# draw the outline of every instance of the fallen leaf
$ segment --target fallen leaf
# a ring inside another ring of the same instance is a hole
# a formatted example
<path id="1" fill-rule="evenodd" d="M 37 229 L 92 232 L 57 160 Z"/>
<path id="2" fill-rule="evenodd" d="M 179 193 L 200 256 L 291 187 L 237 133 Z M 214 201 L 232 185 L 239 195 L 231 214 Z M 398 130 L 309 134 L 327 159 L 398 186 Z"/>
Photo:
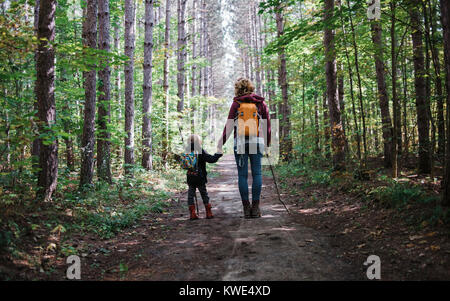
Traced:
<path id="1" fill-rule="evenodd" d="M 435 245 L 431 245 L 430 248 L 432 251 L 436 251 L 440 250 L 440 246 Z"/>
<path id="2" fill-rule="evenodd" d="M 359 249 L 365 246 L 367 244 L 364 243 L 357 246 L 358 249 L 359 247 Z"/>
<path id="3" fill-rule="evenodd" d="M 347 228 L 342 232 L 340 233 L 345 234 L 352 232 L 352 230 L 348 228 Z"/>
<path id="4" fill-rule="evenodd" d="M 412 235 L 414 236 L 410 236 L 409 238 L 412 242 L 414 240 L 423 238 L 423 235 Z"/>
<path id="5" fill-rule="evenodd" d="M 56 245 L 55 243 L 51 243 L 47 246 L 46 250 L 48 251 L 52 251 L 56 249 Z"/>
<path id="6" fill-rule="evenodd" d="M 411 248 L 415 246 L 415 245 L 411 243 L 406 245 L 407 248 Z"/>

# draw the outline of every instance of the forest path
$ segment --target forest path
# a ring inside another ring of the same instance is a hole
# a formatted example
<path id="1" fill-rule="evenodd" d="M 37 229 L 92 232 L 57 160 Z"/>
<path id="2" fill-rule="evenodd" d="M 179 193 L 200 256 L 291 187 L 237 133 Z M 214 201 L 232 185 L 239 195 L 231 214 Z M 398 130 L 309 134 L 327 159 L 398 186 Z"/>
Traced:
<path id="1" fill-rule="evenodd" d="M 214 169 L 221 175 L 209 180 L 208 189 L 213 207 L 214 219 L 210 220 L 204 219 L 204 211 L 199 198 L 201 220 L 188 221 L 185 206 L 177 208 L 169 220 L 175 231 L 170 231 L 159 244 L 149 244 L 143 251 L 141 260 L 130 266 L 126 278 L 137 280 L 342 280 L 351 279 L 347 272 L 348 267 L 334 256 L 326 237 L 311 229 L 300 225 L 293 217 L 289 215 L 278 201 L 273 188 L 273 179 L 264 177 L 261 203 L 263 216 L 259 219 L 244 219 L 237 183 L 237 172 L 233 156 L 224 156 Z M 181 202 L 185 202 L 185 195 L 181 195 Z M 251 177 L 249 172 L 249 185 L 251 182 Z"/>

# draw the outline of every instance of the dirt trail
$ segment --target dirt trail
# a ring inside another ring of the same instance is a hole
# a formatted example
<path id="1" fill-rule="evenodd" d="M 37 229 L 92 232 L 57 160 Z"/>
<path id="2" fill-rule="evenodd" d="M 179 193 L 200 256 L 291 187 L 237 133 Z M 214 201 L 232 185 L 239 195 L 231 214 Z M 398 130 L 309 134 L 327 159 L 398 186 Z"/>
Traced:
<path id="1" fill-rule="evenodd" d="M 263 178 L 263 189 L 261 201 L 263 217 L 259 219 L 244 219 L 237 184 L 237 172 L 233 156 L 224 156 L 214 169 L 221 175 L 210 180 L 208 186 L 215 218 L 211 220 L 204 219 L 204 212 L 202 204 L 200 213 L 201 219 L 189 222 L 185 206 L 179 206 L 167 221 L 172 227 L 156 245 L 150 241 L 140 246 L 139 260 L 130 263 L 126 278 L 130 280 L 344 280 L 356 278 L 348 274 L 349 268 L 337 259 L 325 237 L 313 230 L 300 225 L 290 216 L 278 202 L 273 190 L 273 179 Z M 184 203 L 186 198 L 183 194 L 180 201 Z M 105 279 L 116 277 L 106 274 Z"/>

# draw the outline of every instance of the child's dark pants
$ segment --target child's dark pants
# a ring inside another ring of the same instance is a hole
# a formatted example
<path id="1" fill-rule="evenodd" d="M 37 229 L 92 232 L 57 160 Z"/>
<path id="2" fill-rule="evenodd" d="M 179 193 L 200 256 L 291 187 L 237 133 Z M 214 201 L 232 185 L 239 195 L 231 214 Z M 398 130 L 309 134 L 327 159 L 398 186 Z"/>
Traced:
<path id="1" fill-rule="evenodd" d="M 206 184 L 201 184 L 199 185 L 189 185 L 188 196 L 188 205 L 194 205 L 194 199 L 196 191 L 197 187 L 201 195 L 203 202 L 205 205 L 209 203 L 209 198 L 206 187 Z"/>

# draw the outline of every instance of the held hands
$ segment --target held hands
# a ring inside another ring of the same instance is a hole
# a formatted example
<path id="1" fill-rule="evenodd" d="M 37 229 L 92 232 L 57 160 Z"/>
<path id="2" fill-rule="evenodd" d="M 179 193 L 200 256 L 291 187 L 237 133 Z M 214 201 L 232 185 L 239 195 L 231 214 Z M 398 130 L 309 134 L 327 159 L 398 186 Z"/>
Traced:
<path id="1" fill-rule="evenodd" d="M 222 155 L 223 155 L 223 145 L 222 141 L 219 141 L 217 145 L 217 149 L 216 153 Z"/>

